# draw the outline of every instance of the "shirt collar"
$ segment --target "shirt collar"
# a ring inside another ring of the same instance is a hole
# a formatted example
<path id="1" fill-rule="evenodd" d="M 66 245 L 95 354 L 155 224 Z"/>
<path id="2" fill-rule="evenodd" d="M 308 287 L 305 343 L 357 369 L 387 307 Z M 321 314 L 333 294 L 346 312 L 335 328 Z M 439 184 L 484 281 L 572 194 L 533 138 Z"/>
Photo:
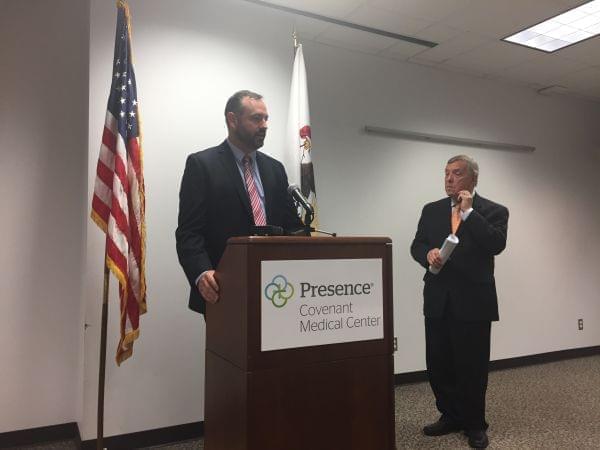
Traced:
<path id="1" fill-rule="evenodd" d="M 233 154 L 236 160 L 239 165 L 242 165 L 242 160 L 246 155 L 247 154 L 237 147 L 227 138 L 227 142 L 232 151 Z M 254 165 L 256 162 L 256 151 L 254 151 L 248 154 L 248 155 L 251 159 Z"/>

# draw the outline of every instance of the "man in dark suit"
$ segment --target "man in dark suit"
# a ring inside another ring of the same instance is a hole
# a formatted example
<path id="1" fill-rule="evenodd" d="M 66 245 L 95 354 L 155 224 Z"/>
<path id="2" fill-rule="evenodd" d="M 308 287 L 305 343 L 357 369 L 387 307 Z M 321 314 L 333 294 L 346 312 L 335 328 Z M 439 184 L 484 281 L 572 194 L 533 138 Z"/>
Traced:
<path id="1" fill-rule="evenodd" d="M 435 436 L 465 430 L 472 448 L 484 448 L 488 446 L 487 425 L 485 418 L 485 395 L 487 389 L 491 323 L 499 319 L 494 273 L 494 256 L 502 252 L 506 245 L 508 214 L 507 208 L 484 198 L 474 192 L 479 172 L 477 163 L 468 156 L 460 155 L 449 159 L 445 171 L 445 186 L 447 198 L 425 205 L 411 249 L 412 257 L 427 270 L 431 266 L 441 269 L 437 275 L 427 271 L 424 277 L 424 306 L 426 341 L 426 360 L 429 379 L 441 415 L 440 420 L 423 428 L 424 435 Z M 459 242 L 445 265 L 440 255 L 440 246 L 451 232 L 458 237 Z"/>
<path id="2" fill-rule="evenodd" d="M 229 237 L 251 235 L 254 225 L 276 225 L 288 230 L 295 230 L 302 227 L 291 198 L 287 192 L 288 182 L 284 167 L 280 162 L 256 150 L 262 146 L 266 135 L 268 115 L 266 106 L 261 95 L 250 91 L 238 91 L 228 101 L 224 110 L 229 137 L 220 145 L 189 155 L 181 183 L 178 224 L 176 236 L 178 258 L 191 285 L 189 307 L 196 312 L 205 313 L 205 301 L 212 303 L 218 301 L 219 287 L 214 274 L 225 247 Z"/>

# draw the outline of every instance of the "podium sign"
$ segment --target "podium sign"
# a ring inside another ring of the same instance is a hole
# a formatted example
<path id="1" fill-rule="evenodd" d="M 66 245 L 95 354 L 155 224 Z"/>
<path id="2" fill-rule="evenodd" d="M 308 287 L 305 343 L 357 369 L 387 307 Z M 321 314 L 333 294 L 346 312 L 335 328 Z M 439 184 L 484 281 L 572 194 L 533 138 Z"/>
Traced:
<path id="1" fill-rule="evenodd" d="M 326 237 L 258 236 L 230 238 L 215 274 L 220 287 L 218 302 L 206 306 L 206 383 L 205 388 L 204 449 L 212 450 L 393 450 L 395 446 L 393 339 L 392 245 L 390 239 L 375 237 Z"/>
<path id="2" fill-rule="evenodd" d="M 383 339 L 383 274 L 381 257 L 370 259 L 322 259 L 261 261 L 261 351 L 267 351 L 370 340 Z"/>

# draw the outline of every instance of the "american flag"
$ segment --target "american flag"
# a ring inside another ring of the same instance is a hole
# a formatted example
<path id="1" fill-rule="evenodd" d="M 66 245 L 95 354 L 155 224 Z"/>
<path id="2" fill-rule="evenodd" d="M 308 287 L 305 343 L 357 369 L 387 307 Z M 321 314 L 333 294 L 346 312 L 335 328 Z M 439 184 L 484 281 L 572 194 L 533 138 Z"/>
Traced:
<path id="1" fill-rule="evenodd" d="M 113 66 L 113 75 L 97 169 L 97 173 L 92 203 L 91 217 L 106 234 L 106 245 L 105 250 L 106 264 L 119 281 L 120 309 L 120 339 L 116 356 L 117 365 L 132 355 L 134 341 L 139 335 L 139 316 L 146 312 L 145 253 L 145 202 L 137 92 L 131 52 L 129 10 L 125 2 L 119 2 Z"/>

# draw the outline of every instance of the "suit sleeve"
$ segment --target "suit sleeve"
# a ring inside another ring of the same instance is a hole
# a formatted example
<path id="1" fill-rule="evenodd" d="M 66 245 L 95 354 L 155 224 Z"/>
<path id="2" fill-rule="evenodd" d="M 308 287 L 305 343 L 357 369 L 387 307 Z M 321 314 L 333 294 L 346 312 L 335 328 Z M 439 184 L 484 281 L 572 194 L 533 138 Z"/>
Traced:
<path id="1" fill-rule="evenodd" d="M 429 242 L 426 232 L 425 225 L 425 209 L 424 207 L 421 216 L 419 220 L 417 231 L 414 239 L 411 245 L 410 251 L 413 258 L 422 266 L 427 269 L 429 266 L 427 259 L 427 253 L 433 248 Z"/>
<path id="2" fill-rule="evenodd" d="M 507 228 L 509 212 L 507 208 L 498 204 L 488 214 L 483 214 L 474 209 L 469 217 L 461 226 L 465 226 L 468 230 L 478 246 L 491 255 L 497 255 L 501 253 L 506 246 L 507 236 Z"/>
<path id="3" fill-rule="evenodd" d="M 180 190 L 179 203 L 178 226 L 176 232 L 176 245 L 178 257 L 191 286 L 195 286 L 195 281 L 202 272 L 212 269 L 212 264 L 205 248 L 205 231 L 207 223 L 207 215 L 208 189 L 206 171 L 205 167 L 190 154 L 187 159 Z"/>

